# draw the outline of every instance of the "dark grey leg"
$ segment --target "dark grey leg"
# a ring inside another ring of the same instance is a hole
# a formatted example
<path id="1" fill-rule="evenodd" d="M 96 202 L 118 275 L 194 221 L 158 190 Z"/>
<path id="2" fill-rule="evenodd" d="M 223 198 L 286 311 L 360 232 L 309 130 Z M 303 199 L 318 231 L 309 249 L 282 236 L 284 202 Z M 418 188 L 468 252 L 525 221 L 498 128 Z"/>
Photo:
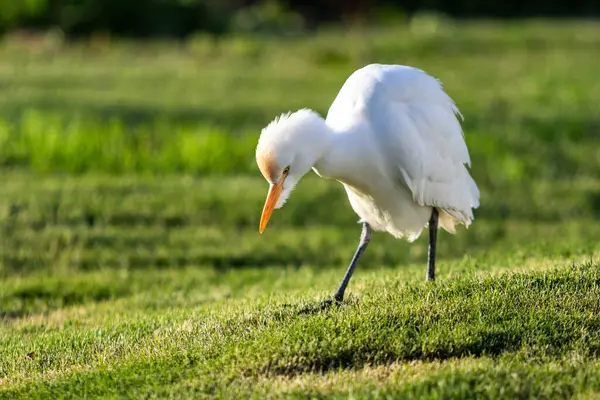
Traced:
<path id="1" fill-rule="evenodd" d="M 428 263 L 427 275 L 426 280 L 429 281 L 435 281 L 435 268 L 436 248 L 436 244 L 438 225 L 438 217 L 439 213 L 437 209 L 433 208 L 432 214 L 429 223 L 429 240 Z"/>
<path id="2" fill-rule="evenodd" d="M 344 293 L 360 257 L 364 252 L 370 240 L 371 236 L 371 229 L 368 223 L 364 222 L 362 227 L 362 231 L 358 247 L 352 259 L 343 279 L 340 284 L 334 296 L 335 301 L 341 302 L 343 299 Z"/>

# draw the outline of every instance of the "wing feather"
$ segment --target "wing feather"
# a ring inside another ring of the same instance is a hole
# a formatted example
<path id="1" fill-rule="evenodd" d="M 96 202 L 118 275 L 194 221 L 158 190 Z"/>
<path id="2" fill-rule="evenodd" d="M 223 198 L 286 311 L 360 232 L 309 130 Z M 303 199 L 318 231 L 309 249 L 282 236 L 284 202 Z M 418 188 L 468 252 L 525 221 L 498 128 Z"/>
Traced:
<path id="1" fill-rule="evenodd" d="M 372 134 L 379 146 L 386 163 L 400 184 L 404 185 L 410 189 L 416 202 L 421 205 L 438 207 L 466 225 L 470 224 L 473 218 L 472 209 L 479 207 L 479 191 L 467 168 L 471 162 L 461 126 L 457 116 L 461 116 L 454 102 L 444 91 L 439 81 L 416 68 L 397 66 L 380 66 L 362 69 L 371 79 L 369 94 L 364 103 Z"/>

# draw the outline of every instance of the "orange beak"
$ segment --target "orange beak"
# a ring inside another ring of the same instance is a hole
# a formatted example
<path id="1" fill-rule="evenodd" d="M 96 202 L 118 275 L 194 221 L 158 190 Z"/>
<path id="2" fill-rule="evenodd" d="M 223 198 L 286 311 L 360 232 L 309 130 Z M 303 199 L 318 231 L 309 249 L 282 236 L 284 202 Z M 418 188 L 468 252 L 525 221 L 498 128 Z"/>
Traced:
<path id="1" fill-rule="evenodd" d="M 285 180 L 286 174 L 283 174 L 279 180 L 275 183 L 270 185 L 265 204 L 264 205 L 260 221 L 259 232 L 262 233 L 265 229 L 282 192 L 283 188 L 283 184 Z"/>

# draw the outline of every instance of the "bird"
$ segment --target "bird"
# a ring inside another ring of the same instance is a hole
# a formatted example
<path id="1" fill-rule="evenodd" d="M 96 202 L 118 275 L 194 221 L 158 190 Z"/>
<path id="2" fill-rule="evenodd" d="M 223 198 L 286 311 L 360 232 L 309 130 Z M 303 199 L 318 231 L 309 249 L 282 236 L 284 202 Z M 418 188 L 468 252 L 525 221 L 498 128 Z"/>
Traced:
<path id="1" fill-rule="evenodd" d="M 307 108 L 281 114 L 261 130 L 255 153 L 258 169 L 270 185 L 259 224 L 259 232 L 263 233 L 274 210 L 283 207 L 299 180 L 312 169 L 319 177 L 337 181 L 343 185 L 351 207 L 358 216 L 362 227 L 358 246 L 333 297 L 333 301 L 342 303 L 346 289 L 360 258 L 370 242 L 372 231 L 386 232 L 398 239 L 414 242 L 427 226 L 429 231 L 426 281 L 435 281 L 437 232 L 440 227 L 454 235 L 457 224 L 469 227 L 474 219 L 473 211 L 479 207 L 479 188 L 470 173 L 471 161 L 460 120 L 464 119 L 456 104 L 445 91 L 441 82 L 423 70 L 412 66 L 389 64 L 369 64 L 353 72 L 343 84 L 324 118 L 315 111 Z"/>

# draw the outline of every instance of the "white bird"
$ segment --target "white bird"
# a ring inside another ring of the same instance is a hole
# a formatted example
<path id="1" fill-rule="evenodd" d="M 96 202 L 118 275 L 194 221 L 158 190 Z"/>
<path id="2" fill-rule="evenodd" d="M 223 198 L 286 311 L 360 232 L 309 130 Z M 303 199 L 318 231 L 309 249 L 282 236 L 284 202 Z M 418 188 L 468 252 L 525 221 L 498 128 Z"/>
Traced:
<path id="1" fill-rule="evenodd" d="M 473 210 L 479 206 L 479 191 L 467 168 L 471 162 L 458 116 L 462 116 L 454 102 L 444 91 L 439 81 L 418 68 L 398 65 L 371 64 L 356 71 L 347 79 L 331 106 L 325 120 L 312 110 L 304 109 L 278 117 L 262 130 L 256 150 L 256 160 L 261 173 L 270 185 L 260 222 L 259 232 L 263 232 L 274 209 L 282 207 L 297 183 L 311 168 L 320 177 L 337 180 L 344 185 L 351 206 L 358 215 L 363 226 L 359 245 L 333 299 L 341 301 L 358 260 L 370 241 L 371 230 L 384 231 L 411 242 L 418 238 L 425 226 L 429 226 L 429 242 L 427 280 L 435 280 L 435 260 L 438 223 L 447 231 L 454 234 L 456 222 L 468 227 L 474 219 Z"/>

